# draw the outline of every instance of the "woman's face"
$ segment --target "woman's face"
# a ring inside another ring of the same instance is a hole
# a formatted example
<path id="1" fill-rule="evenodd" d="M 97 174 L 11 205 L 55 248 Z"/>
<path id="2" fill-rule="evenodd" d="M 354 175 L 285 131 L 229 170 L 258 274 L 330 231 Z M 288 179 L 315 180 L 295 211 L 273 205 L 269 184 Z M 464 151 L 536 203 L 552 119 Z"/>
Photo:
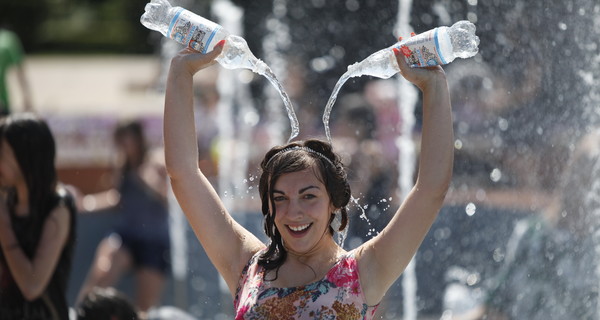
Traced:
<path id="1" fill-rule="evenodd" d="M 322 238 L 330 236 L 328 230 L 331 214 L 334 210 L 325 186 L 317 177 L 313 169 L 309 168 L 298 172 L 288 173 L 279 177 L 275 184 L 272 195 L 276 208 L 275 224 L 281 235 L 287 249 L 298 253 L 306 253 L 314 249 Z"/>
<path id="2" fill-rule="evenodd" d="M 12 187 L 16 185 L 18 181 L 22 181 L 23 179 L 22 173 L 11 146 L 6 140 L 7 139 L 2 139 L 0 146 L 0 187 Z"/>

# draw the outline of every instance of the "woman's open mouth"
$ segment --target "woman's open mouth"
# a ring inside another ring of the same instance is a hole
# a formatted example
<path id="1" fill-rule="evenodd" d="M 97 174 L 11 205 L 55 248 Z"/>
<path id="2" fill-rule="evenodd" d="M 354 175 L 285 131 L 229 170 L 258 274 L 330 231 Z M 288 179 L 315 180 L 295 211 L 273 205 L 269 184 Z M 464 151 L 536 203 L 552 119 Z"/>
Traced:
<path id="1" fill-rule="evenodd" d="M 287 226 L 289 232 L 294 236 L 303 236 L 309 230 L 312 225 L 312 223 L 307 223 L 309 224 L 293 225 L 286 225 L 286 228 Z"/>

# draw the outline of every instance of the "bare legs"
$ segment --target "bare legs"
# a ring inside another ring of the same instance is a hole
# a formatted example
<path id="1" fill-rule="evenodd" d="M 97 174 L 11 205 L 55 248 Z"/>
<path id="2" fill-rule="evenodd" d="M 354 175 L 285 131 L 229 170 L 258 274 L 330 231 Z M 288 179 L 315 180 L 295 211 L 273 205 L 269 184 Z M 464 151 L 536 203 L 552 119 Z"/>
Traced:
<path id="1" fill-rule="evenodd" d="M 163 273 L 151 268 L 141 268 L 136 271 L 135 277 L 136 279 L 136 294 L 135 301 L 136 305 L 140 310 L 145 311 L 154 306 L 158 306 L 160 303 L 162 290 L 163 290 L 165 282 L 165 277 Z"/>
<path id="2" fill-rule="evenodd" d="M 124 273 L 132 269 L 133 265 L 133 260 L 131 254 L 124 248 L 121 245 L 120 239 L 115 235 L 111 235 L 101 241 L 96 252 L 96 256 L 85 281 L 81 288 L 77 298 L 76 304 L 80 303 L 93 287 L 108 287 L 115 286 L 121 278 Z M 142 267 L 135 270 L 136 294 L 134 301 L 137 308 L 142 311 L 146 311 L 151 307 L 156 306 L 160 303 L 161 295 L 166 280 L 164 274 L 155 269 Z"/>

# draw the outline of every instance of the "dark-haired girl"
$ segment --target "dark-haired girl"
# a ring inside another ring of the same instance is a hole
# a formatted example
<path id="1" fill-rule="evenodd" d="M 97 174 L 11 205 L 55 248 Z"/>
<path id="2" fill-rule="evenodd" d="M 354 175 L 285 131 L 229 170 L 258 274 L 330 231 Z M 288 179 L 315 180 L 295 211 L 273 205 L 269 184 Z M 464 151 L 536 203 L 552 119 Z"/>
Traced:
<path id="1" fill-rule="evenodd" d="M 66 298 L 67 284 L 71 267 L 75 233 L 75 208 L 72 197 L 58 184 L 55 166 L 55 143 L 50 130 L 44 121 L 30 114 L 16 114 L 0 120 L 0 185 L 2 189 L 0 207 L 0 319 L 68 319 L 68 308 Z"/>
<path id="2" fill-rule="evenodd" d="M 205 55 L 185 49 L 172 59 L 166 90 L 164 129 L 166 161 L 174 192 L 191 225 L 211 260 L 225 280 L 234 299 L 236 319 L 372 319 L 375 309 L 389 288 L 409 263 L 439 211 L 450 183 L 453 159 L 453 138 L 450 101 L 445 74 L 441 67 L 420 69 L 408 67 L 403 58 L 397 58 L 403 76 L 421 89 L 423 96 L 423 128 L 418 178 L 414 187 L 383 232 L 348 253 L 333 240 L 334 225 L 340 231 L 348 225 L 347 208 L 351 193 L 342 163 L 329 144 L 318 140 L 299 141 L 271 149 L 262 160 L 259 190 L 265 222 L 265 232 L 271 241 L 266 245 L 232 219 L 215 191 L 198 167 L 192 100 L 192 78 L 195 73 L 212 64 L 222 50 L 223 42 Z"/>

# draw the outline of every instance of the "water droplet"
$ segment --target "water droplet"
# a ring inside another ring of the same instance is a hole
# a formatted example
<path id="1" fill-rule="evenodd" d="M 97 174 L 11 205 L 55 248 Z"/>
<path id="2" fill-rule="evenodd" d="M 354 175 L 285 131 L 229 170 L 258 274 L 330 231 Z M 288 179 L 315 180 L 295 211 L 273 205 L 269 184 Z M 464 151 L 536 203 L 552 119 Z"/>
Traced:
<path id="1" fill-rule="evenodd" d="M 477 274 L 473 273 L 467 277 L 467 283 L 469 286 L 473 286 L 474 285 L 478 282 L 479 282 L 479 276 Z"/>
<path id="2" fill-rule="evenodd" d="M 567 24 L 563 22 L 559 22 L 558 25 L 559 29 L 563 31 L 567 30 Z"/>
<path id="3" fill-rule="evenodd" d="M 241 83 L 245 84 L 249 84 L 253 80 L 254 76 L 254 73 L 247 69 L 244 69 L 238 73 L 238 79 Z"/>
<path id="4" fill-rule="evenodd" d="M 496 168 L 495 168 L 491 171 L 490 175 L 490 179 L 494 182 L 496 182 L 500 181 L 501 177 L 502 177 L 502 173 L 500 169 Z"/>
<path id="5" fill-rule="evenodd" d="M 499 126 L 500 130 L 505 131 L 508 129 L 509 124 L 507 120 L 503 118 L 499 118 L 498 121 L 498 128 Z"/>
<path id="6" fill-rule="evenodd" d="M 352 12 L 359 10 L 360 6 L 359 2 L 356 0 L 347 0 L 345 4 L 347 9 Z"/>
<path id="7" fill-rule="evenodd" d="M 460 150 L 462 149 L 463 144 L 461 140 L 457 139 L 456 138 L 454 145 L 455 149 Z"/>
<path id="8" fill-rule="evenodd" d="M 478 22 L 478 18 L 477 14 L 473 12 L 469 12 L 468 14 L 467 12 L 467 20 L 468 20 L 473 23 L 477 23 Z"/>
<path id="9" fill-rule="evenodd" d="M 244 115 L 243 119 L 245 124 L 252 127 L 253 126 L 254 126 L 259 123 L 260 118 L 257 112 L 251 111 L 253 112 L 246 112 Z"/>
<path id="10" fill-rule="evenodd" d="M 500 262 L 504 259 L 505 255 L 502 249 L 498 248 L 496 248 L 493 252 L 493 257 L 494 261 L 499 262 Z"/>
<path id="11" fill-rule="evenodd" d="M 475 204 L 471 203 L 467 204 L 467 205 L 465 209 L 465 213 L 466 212 L 468 216 L 472 216 L 474 215 L 476 211 L 476 207 Z"/>

